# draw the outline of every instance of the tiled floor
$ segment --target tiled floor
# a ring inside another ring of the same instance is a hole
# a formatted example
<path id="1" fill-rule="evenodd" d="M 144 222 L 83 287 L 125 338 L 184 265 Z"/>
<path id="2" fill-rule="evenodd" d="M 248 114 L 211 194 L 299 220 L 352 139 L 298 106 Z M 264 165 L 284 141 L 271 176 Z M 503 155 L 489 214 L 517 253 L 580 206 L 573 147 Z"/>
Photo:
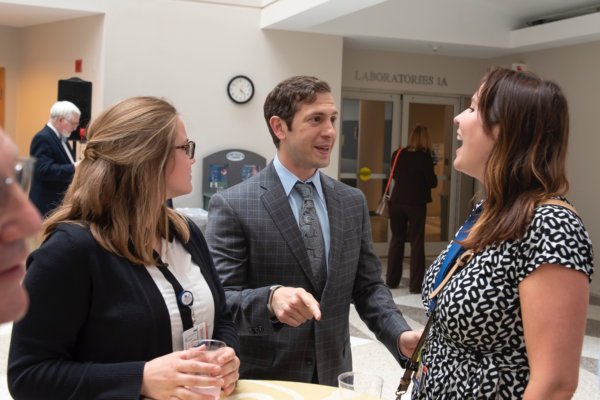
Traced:
<path id="1" fill-rule="evenodd" d="M 351 339 L 354 371 L 367 372 L 381 376 L 384 380 L 384 389 L 383 398 L 387 400 L 395 399 L 394 393 L 397 387 L 399 379 L 403 371 L 389 352 L 375 337 L 369 330 L 352 307 L 350 317 Z M 573 400 L 600 400 L 600 389 L 597 376 L 598 364 L 598 355 L 600 348 L 600 298 L 591 298 L 588 314 L 588 320 L 582 355 L 580 371 L 579 386 Z M 415 329 L 422 329 L 426 319 L 421 304 L 420 295 L 410 295 L 407 285 L 408 281 L 408 265 L 405 258 L 405 266 L 403 284 L 398 288 L 392 290 L 392 294 L 398 307 L 403 313 L 410 326 Z M 11 324 L 0 325 L 0 400 L 12 399 L 7 390 L 6 379 L 6 363 L 10 338 Z M 387 259 L 382 259 L 385 275 Z M 409 394 L 402 399 L 411 399 Z M 427 259 L 430 264 L 434 259 Z"/>

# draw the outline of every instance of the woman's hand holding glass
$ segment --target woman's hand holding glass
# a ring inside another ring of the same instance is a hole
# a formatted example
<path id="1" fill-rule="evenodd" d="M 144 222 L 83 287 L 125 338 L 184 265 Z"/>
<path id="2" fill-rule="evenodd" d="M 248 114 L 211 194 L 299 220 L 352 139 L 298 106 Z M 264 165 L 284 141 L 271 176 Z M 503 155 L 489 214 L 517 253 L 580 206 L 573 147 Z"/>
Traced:
<path id="1" fill-rule="evenodd" d="M 155 359 L 146 363 L 143 372 L 143 380 L 140 394 L 147 397 L 158 400 L 176 398 L 184 400 L 213 400 L 212 396 L 205 395 L 192 391 L 188 387 L 210 387 L 215 386 L 226 387 L 225 381 L 227 377 L 227 384 L 232 390 L 237 379 L 237 368 L 239 368 L 239 361 L 231 348 L 226 348 L 231 352 L 225 352 L 219 359 L 224 361 L 223 365 L 213 364 L 207 354 L 197 354 L 203 352 L 193 349 L 172 353 Z M 237 363 L 235 370 L 228 364 L 232 361 L 231 353 Z"/>
<path id="2" fill-rule="evenodd" d="M 219 359 L 219 364 L 221 367 L 221 372 L 224 383 L 222 386 L 226 396 L 232 393 L 235 388 L 235 384 L 239 378 L 239 370 L 240 362 L 239 358 L 235 355 L 235 351 L 231 348 L 227 347 L 222 355 Z"/>
<path id="3" fill-rule="evenodd" d="M 197 348 L 189 349 L 188 359 L 203 362 L 207 362 L 220 367 L 220 370 L 217 374 L 213 373 L 212 376 L 217 376 L 223 380 L 222 385 L 214 385 L 224 389 L 225 395 L 229 395 L 235 388 L 235 384 L 239 378 L 239 371 L 240 361 L 231 347 L 223 347 L 213 350 L 213 346 L 207 351 L 205 344 Z M 207 340 L 206 342 L 219 342 Z"/>

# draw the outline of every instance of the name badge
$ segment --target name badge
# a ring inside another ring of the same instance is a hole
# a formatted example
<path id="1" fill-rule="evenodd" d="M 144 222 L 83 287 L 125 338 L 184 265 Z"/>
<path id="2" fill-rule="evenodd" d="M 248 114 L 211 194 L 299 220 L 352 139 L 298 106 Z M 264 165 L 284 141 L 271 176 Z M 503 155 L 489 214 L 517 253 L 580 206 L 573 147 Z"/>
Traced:
<path id="1" fill-rule="evenodd" d="M 425 380 L 428 372 L 427 368 L 423 363 L 421 354 L 422 348 L 419 352 L 418 356 L 419 364 L 417 371 L 415 375 L 412 380 L 417 393 L 421 393 L 425 385 Z"/>
<path id="2" fill-rule="evenodd" d="M 204 321 L 187 330 L 183 334 L 183 344 L 184 350 L 188 350 L 190 348 L 199 347 L 201 342 L 208 339 L 208 325 L 206 321 Z"/>
<path id="3" fill-rule="evenodd" d="M 190 291 L 186 290 L 184 290 L 179 294 L 178 299 L 179 303 L 183 305 L 184 306 L 189 307 L 193 305 L 193 295 Z"/>

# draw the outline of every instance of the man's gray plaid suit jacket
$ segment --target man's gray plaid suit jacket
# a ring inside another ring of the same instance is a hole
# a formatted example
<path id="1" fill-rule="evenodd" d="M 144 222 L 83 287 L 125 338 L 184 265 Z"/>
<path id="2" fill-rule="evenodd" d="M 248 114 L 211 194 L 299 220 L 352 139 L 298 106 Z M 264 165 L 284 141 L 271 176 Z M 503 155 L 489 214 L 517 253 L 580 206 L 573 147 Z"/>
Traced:
<path id="1" fill-rule="evenodd" d="M 364 195 L 359 190 L 320 174 L 327 205 L 331 236 L 327 282 L 322 294 L 316 293 L 313 275 L 305 246 L 285 192 L 272 163 L 254 177 L 212 197 L 209 206 L 209 218 L 206 236 L 240 335 L 241 353 L 240 376 L 245 379 L 263 379 L 311 382 L 316 360 L 319 383 L 336 386 L 338 374 L 352 370 L 349 328 L 349 303 L 354 303 L 361 318 L 395 357 L 399 359 L 397 339 L 402 332 L 410 329 L 394 303 L 390 292 L 381 279 L 381 264 L 373 249 L 369 215 Z M 310 320 L 296 328 L 286 325 L 278 332 L 271 324 L 267 308 L 269 290 L 272 285 L 303 288 L 319 301 L 322 314 L 321 321 Z"/>

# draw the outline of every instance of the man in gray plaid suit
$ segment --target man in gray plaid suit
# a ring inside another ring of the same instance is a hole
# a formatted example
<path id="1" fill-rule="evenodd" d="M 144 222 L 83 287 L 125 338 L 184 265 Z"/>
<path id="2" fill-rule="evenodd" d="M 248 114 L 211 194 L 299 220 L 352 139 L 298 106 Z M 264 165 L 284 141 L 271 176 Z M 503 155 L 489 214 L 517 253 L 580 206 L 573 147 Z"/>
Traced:
<path id="1" fill-rule="evenodd" d="M 209 206 L 209 219 L 206 236 L 240 335 L 241 349 L 240 378 L 310 382 L 336 386 L 338 374 L 352 370 L 349 329 L 349 311 L 352 301 L 362 319 L 401 364 L 412 354 L 422 332 L 411 331 L 394 303 L 389 290 L 382 281 L 380 259 L 374 254 L 368 208 L 362 192 L 320 173 L 319 168 L 329 165 L 331 152 L 337 136 L 335 124 L 338 114 L 327 83 L 312 77 L 292 77 L 278 84 L 268 96 L 264 104 L 265 118 L 278 152 L 274 160 L 256 176 L 213 196 Z"/>

